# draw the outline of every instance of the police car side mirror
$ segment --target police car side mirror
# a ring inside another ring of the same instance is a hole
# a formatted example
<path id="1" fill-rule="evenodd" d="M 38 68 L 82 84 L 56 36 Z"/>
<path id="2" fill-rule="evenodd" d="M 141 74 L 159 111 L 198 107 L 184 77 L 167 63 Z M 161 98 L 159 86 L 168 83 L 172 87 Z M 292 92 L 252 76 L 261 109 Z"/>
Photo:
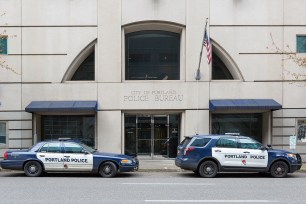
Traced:
<path id="1" fill-rule="evenodd" d="M 85 150 L 83 150 L 80 152 L 85 154 L 85 155 L 89 154 L 89 152 Z"/>
<path id="2" fill-rule="evenodd" d="M 263 146 L 262 145 L 259 149 L 263 151 L 268 149 L 267 148 Z"/>

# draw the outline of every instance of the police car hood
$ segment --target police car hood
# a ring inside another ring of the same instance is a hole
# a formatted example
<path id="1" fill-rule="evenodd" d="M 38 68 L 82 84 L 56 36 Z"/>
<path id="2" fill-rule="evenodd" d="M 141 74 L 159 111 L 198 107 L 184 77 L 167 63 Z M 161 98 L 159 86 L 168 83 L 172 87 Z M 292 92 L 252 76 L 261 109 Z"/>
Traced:
<path id="1" fill-rule="evenodd" d="M 120 154 L 114 153 L 100 152 L 97 151 L 92 154 L 94 155 L 101 156 L 112 157 L 123 158 L 128 159 L 132 159 L 132 157 L 127 155 Z"/>
<path id="2" fill-rule="evenodd" d="M 268 149 L 268 152 L 271 153 L 284 153 L 282 154 L 288 153 L 292 153 L 286 150 L 278 149 Z"/>

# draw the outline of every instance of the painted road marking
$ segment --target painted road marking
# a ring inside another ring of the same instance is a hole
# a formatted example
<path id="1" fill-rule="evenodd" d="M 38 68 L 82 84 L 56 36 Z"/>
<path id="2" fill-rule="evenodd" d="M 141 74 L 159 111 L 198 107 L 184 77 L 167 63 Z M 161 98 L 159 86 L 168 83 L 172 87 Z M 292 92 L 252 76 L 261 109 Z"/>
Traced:
<path id="1" fill-rule="evenodd" d="M 121 184 L 128 185 L 176 185 L 178 186 L 187 185 L 200 186 L 215 185 L 214 183 L 123 183 Z"/>
<path id="2" fill-rule="evenodd" d="M 163 203 L 276 203 L 279 201 L 267 200 L 145 200 L 145 202 Z"/>

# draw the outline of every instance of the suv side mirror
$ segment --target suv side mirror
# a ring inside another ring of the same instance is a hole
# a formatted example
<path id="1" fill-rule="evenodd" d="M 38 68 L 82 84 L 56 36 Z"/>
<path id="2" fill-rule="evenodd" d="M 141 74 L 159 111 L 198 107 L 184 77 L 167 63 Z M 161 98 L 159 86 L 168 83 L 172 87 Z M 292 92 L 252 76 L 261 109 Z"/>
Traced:
<path id="1" fill-rule="evenodd" d="M 263 146 L 262 145 L 259 149 L 263 151 L 268 149 L 267 148 Z"/>

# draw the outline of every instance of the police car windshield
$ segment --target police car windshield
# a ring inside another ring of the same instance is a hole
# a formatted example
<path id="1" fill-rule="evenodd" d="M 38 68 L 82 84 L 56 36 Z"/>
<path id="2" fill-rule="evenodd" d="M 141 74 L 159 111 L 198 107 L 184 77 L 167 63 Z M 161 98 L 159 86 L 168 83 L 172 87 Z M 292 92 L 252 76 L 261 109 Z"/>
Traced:
<path id="1" fill-rule="evenodd" d="M 96 150 L 82 143 L 79 144 L 82 146 L 84 149 L 87 149 L 85 150 L 91 153 L 95 152 Z"/>

